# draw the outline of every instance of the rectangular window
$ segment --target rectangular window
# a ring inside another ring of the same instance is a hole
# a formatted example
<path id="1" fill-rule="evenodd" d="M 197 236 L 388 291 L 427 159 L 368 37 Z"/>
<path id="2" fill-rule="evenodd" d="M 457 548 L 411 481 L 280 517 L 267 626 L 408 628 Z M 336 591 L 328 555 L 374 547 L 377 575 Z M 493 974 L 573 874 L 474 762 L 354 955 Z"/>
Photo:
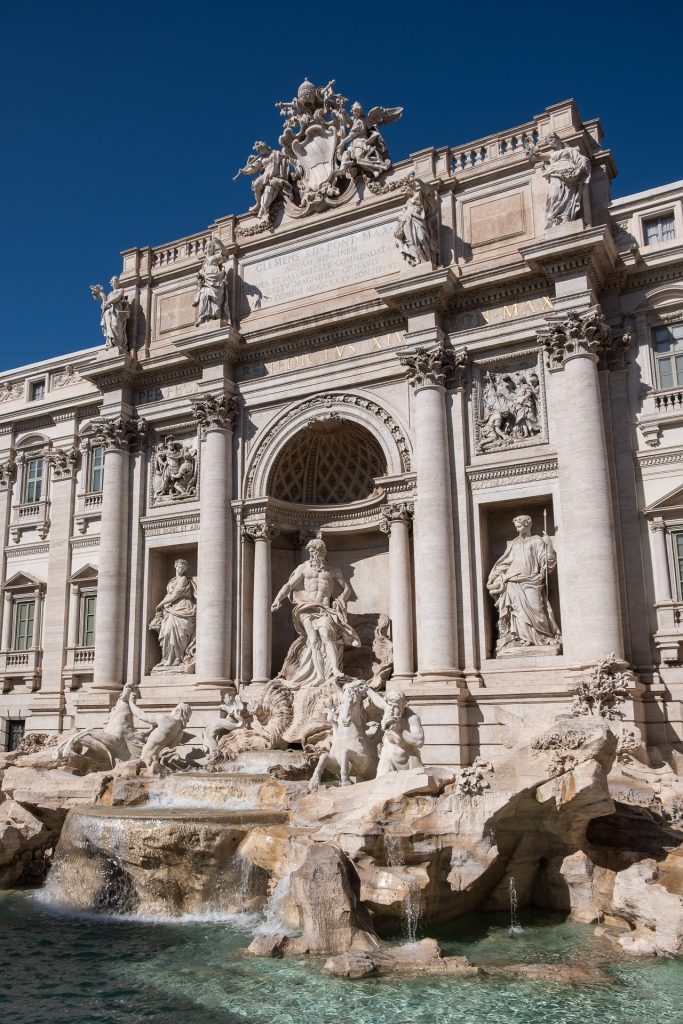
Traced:
<path id="1" fill-rule="evenodd" d="M 683 322 L 670 326 L 653 328 L 653 338 L 656 366 L 657 388 L 664 389 L 683 387 Z"/>
<path id="2" fill-rule="evenodd" d="M 651 245 L 673 240 L 675 239 L 675 223 L 673 213 L 666 213 L 650 219 L 643 221 L 643 227 L 644 245 Z"/>
<path id="3" fill-rule="evenodd" d="M 14 651 L 24 651 L 33 648 L 35 611 L 35 600 L 19 600 L 15 605 Z"/>
<path id="4" fill-rule="evenodd" d="M 93 647 L 95 642 L 95 627 L 96 595 L 85 595 L 82 600 L 81 635 L 81 645 L 84 647 Z"/>
<path id="5" fill-rule="evenodd" d="M 45 398 L 46 388 L 45 379 L 30 382 L 29 389 L 29 400 L 32 401 L 41 400 Z"/>
<path id="6" fill-rule="evenodd" d="M 22 719 L 9 719 L 7 722 L 7 750 L 12 751 L 16 749 L 24 736 L 25 730 L 25 721 Z"/>
<path id="7" fill-rule="evenodd" d="M 34 458 L 28 460 L 26 464 L 24 499 L 25 503 L 34 503 L 40 501 L 43 493 L 44 461 L 42 458 Z"/>
<path id="8" fill-rule="evenodd" d="M 103 489 L 104 457 L 104 446 L 99 445 L 92 448 L 90 455 L 90 466 L 88 488 L 88 493 L 100 493 Z"/>
<path id="9" fill-rule="evenodd" d="M 677 582 L 678 600 L 683 602 L 683 530 L 672 531 L 672 536 L 674 547 L 674 556 Z"/>

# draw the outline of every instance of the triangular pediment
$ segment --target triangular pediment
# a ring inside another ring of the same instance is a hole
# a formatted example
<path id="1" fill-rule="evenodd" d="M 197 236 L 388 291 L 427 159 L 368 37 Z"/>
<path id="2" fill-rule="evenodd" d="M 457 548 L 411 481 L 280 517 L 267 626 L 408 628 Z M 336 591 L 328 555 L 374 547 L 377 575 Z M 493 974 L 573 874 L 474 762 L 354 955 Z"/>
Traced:
<path id="1" fill-rule="evenodd" d="M 683 485 L 676 486 L 676 488 L 650 504 L 643 510 L 645 515 L 649 518 L 656 516 L 663 516 L 668 514 L 677 513 L 683 514 Z"/>
<path id="2" fill-rule="evenodd" d="M 9 578 L 2 587 L 3 590 L 38 589 L 44 586 L 44 583 L 33 576 L 20 570 Z"/>
<path id="3" fill-rule="evenodd" d="M 98 579 L 98 568 L 88 563 L 72 574 L 69 580 L 70 583 L 77 583 L 90 582 Z"/>

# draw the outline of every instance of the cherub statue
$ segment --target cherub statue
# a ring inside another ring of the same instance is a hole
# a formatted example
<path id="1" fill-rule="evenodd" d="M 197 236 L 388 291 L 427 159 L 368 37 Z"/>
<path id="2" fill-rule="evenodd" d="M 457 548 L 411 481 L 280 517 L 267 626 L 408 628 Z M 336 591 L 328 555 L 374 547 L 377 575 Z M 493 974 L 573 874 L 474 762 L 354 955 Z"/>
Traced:
<path id="1" fill-rule="evenodd" d="M 261 222 L 269 222 L 271 218 L 271 208 L 281 193 L 290 189 L 288 157 L 283 152 L 274 150 L 263 141 L 256 141 L 253 146 L 255 152 L 249 156 L 245 166 L 239 169 L 233 180 L 234 182 L 240 175 L 256 176 L 251 183 L 256 203 L 249 209 Z"/>
<path id="2" fill-rule="evenodd" d="M 207 724 L 204 731 L 202 742 L 203 749 L 210 754 L 217 750 L 220 736 L 240 728 L 246 727 L 251 716 L 246 705 L 238 695 L 232 698 L 225 698 L 217 710 L 226 712 L 226 717 L 217 718 Z"/>
<path id="3" fill-rule="evenodd" d="M 361 171 L 375 178 L 390 170 L 392 165 L 386 145 L 378 130 L 378 126 L 395 122 L 402 116 L 403 107 L 390 108 L 374 107 L 366 115 L 360 103 L 355 101 L 351 109 L 352 116 L 346 137 L 339 144 L 336 155 L 340 162 L 334 178 L 355 174 Z"/>
<path id="4" fill-rule="evenodd" d="M 131 695 L 129 699 L 130 707 L 136 718 L 153 727 L 146 737 L 141 754 L 141 760 L 150 768 L 159 767 L 161 754 L 164 750 L 176 748 L 183 741 L 184 729 L 190 719 L 192 711 L 191 707 L 186 703 L 182 702 L 177 705 L 171 714 L 156 714 L 140 709 Z"/>
<path id="5" fill-rule="evenodd" d="M 124 290 L 120 285 L 118 277 L 114 276 L 110 281 L 111 292 L 107 295 L 103 286 L 99 284 L 90 286 L 90 290 L 94 299 L 101 302 L 102 313 L 100 322 L 105 341 L 105 349 L 117 348 L 119 352 L 126 353 L 131 351 L 131 346 L 127 338 L 126 325 L 130 315 L 130 307 Z"/>
<path id="6" fill-rule="evenodd" d="M 367 695 L 371 702 L 384 711 L 380 726 L 382 738 L 376 777 L 399 771 L 403 771 L 422 766 L 419 750 L 424 744 L 424 733 L 420 718 L 408 705 L 406 695 L 400 690 L 389 691 L 383 696 L 369 689 Z"/>

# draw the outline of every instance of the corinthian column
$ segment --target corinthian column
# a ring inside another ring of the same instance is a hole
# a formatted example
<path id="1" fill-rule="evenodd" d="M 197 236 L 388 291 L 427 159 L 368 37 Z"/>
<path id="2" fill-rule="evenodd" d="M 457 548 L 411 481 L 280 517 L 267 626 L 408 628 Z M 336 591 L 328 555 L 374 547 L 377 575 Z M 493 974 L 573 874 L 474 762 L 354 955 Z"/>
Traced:
<path id="1" fill-rule="evenodd" d="M 131 444 L 138 440 L 144 429 L 144 421 L 135 421 L 122 417 L 101 419 L 95 422 L 95 443 L 104 445 L 104 466 L 101 513 L 96 616 L 96 639 L 93 675 L 93 689 L 117 692 L 123 687 L 124 658 L 126 635 L 126 612 L 128 587 L 129 478 L 130 474 L 129 457 Z"/>
<path id="2" fill-rule="evenodd" d="M 49 449 L 42 454 L 52 473 L 50 496 L 50 524 L 45 613 L 42 638 L 43 653 L 42 666 L 41 696 L 60 693 L 62 688 L 62 671 L 64 664 L 68 609 L 70 553 L 69 538 L 71 533 L 76 472 L 80 456 L 79 448 L 72 447 L 68 449 Z M 54 727 L 59 728 L 60 722 L 56 722 Z"/>
<path id="3" fill-rule="evenodd" d="M 598 376 L 598 358 L 611 347 L 611 333 L 598 306 L 581 313 L 574 311 L 547 318 L 547 327 L 539 333 L 539 341 L 545 350 L 550 373 L 560 487 L 564 592 L 560 594 L 562 605 L 563 650 L 571 666 L 587 665 L 613 652 L 621 660 L 624 656 L 616 549 L 608 462 Z"/>
<path id="4" fill-rule="evenodd" d="M 264 683 L 271 679 L 272 644 L 272 616 L 271 607 L 272 599 L 271 542 L 278 531 L 271 525 L 263 523 L 248 526 L 247 531 L 254 541 L 253 625 L 253 683 Z"/>
<path id="5" fill-rule="evenodd" d="M 410 502 L 401 502 L 381 507 L 381 511 L 384 521 L 380 526 L 381 531 L 389 535 L 389 609 L 392 631 L 393 657 L 393 680 L 411 680 L 414 673 L 412 581 L 410 554 L 410 523 L 414 510 L 414 504 Z"/>
<path id="6" fill-rule="evenodd" d="M 400 357 L 414 392 L 414 416 L 416 440 L 417 492 L 414 533 L 418 671 L 420 677 L 437 680 L 459 676 L 458 655 L 452 491 L 445 398 L 446 373 L 462 367 L 462 356 L 439 344 L 434 349 L 418 348 Z"/>
<path id="7" fill-rule="evenodd" d="M 208 393 L 193 401 L 193 410 L 200 429 L 201 443 L 200 526 L 197 565 L 197 645 L 196 674 L 199 683 L 226 687 L 230 680 L 231 656 L 232 535 L 231 496 L 232 468 L 232 425 L 237 409 L 236 399 L 224 395 Z"/>
<path id="8" fill-rule="evenodd" d="M 655 518 L 649 525 L 653 538 L 652 550 L 653 554 L 653 567 L 655 598 L 657 604 L 665 603 L 672 601 L 672 591 L 667 546 L 667 529 L 665 521 L 661 518 Z"/>

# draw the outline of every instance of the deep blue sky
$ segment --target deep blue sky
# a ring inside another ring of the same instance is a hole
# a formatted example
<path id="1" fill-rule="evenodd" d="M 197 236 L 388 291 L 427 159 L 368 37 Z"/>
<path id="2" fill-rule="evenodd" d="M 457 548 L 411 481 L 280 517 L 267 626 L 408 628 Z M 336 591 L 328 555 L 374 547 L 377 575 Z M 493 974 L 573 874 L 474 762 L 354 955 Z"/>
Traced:
<path id="1" fill-rule="evenodd" d="M 290 98 L 305 75 L 320 85 L 334 77 L 342 93 L 367 105 L 404 105 L 406 114 L 385 135 L 395 161 L 426 146 L 455 145 L 525 122 L 551 104 L 573 95 L 584 118 L 600 116 L 619 169 L 615 197 L 683 178 L 682 86 L 678 48 L 683 22 L 680 2 L 617 3 L 546 0 L 541 4 L 461 2 L 401 6 L 396 3 L 187 3 L 118 0 L 114 2 L 7 3 L 0 25 L 0 71 L 3 101 L 0 192 L 2 204 L 0 370 L 101 342 L 99 315 L 87 287 L 120 270 L 120 249 L 172 240 L 203 228 L 218 216 L 245 211 L 251 199 L 248 180 L 230 181 L 257 137 L 276 142 L 280 119 L 273 103 Z"/>

